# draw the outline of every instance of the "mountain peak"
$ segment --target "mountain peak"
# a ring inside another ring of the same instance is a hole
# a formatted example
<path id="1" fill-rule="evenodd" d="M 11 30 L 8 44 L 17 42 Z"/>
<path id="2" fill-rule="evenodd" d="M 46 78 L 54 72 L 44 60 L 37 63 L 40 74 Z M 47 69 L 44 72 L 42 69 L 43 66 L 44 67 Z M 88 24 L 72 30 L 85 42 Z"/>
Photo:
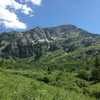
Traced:
<path id="1" fill-rule="evenodd" d="M 100 36 L 96 35 L 90 34 L 90 33 L 79 28 L 73 25 L 67 24 L 69 25 L 61 25 L 53 27 L 45 28 L 36 27 L 31 30 L 24 32 L 11 32 L 7 34 L 8 33 L 2 34 L 0 36 L 0 46 L 1 44 L 0 51 L 0 55 L 3 56 L 8 56 L 21 57 L 21 58 L 25 57 L 29 57 L 34 55 L 35 54 L 34 49 L 35 49 L 32 44 L 33 42 L 38 41 L 37 43 L 39 43 L 39 41 L 42 41 L 41 44 L 43 51 L 49 52 L 47 51 L 52 51 L 60 49 L 62 49 L 68 52 L 69 52 L 81 47 L 94 45 L 100 43 Z M 98 38 L 96 37 L 98 36 Z M 48 41 L 50 42 L 47 42 Z"/>

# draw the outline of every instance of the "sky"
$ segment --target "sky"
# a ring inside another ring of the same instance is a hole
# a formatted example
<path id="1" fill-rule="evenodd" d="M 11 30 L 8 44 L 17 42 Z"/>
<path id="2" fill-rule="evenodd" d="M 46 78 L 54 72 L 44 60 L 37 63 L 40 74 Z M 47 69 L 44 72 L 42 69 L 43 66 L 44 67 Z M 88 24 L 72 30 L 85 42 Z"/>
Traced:
<path id="1" fill-rule="evenodd" d="M 11 30 L 9 31 L 15 30 L 19 31 L 20 30 L 25 31 L 37 26 L 44 27 L 55 26 L 62 25 L 71 24 L 84 29 L 90 32 L 95 33 L 100 33 L 100 0 L 0 0 L 0 31 L 4 31 Z"/>

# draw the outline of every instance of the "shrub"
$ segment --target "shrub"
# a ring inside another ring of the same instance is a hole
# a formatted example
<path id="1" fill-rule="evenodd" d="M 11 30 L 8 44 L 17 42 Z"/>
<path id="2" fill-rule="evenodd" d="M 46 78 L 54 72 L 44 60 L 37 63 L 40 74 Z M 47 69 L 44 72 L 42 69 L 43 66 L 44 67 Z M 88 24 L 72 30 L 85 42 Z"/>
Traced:
<path id="1" fill-rule="evenodd" d="M 79 72 L 78 75 L 79 78 L 89 81 L 90 80 L 92 76 L 91 77 L 91 73 L 92 72 L 83 70 Z"/>

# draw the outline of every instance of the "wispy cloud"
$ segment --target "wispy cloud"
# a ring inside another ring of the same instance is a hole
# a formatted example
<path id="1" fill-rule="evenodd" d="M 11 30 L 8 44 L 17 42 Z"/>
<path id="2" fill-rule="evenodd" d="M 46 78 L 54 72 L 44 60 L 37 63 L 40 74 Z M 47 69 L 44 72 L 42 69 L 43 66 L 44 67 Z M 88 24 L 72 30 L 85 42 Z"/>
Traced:
<path id="1" fill-rule="evenodd" d="M 20 0 L 6 0 L 0 0 L 0 25 L 2 25 L 6 28 L 11 29 L 26 29 L 27 27 L 26 23 L 22 22 L 19 18 L 16 12 L 16 11 L 20 11 L 21 13 L 26 15 L 31 16 L 33 12 L 33 9 L 27 5 L 27 3 L 28 2 L 34 3 L 32 4 L 35 5 L 40 5 L 41 4 L 41 0 L 26 0 L 28 1 L 26 2 L 25 0 L 21 0 L 22 1 L 26 3 L 20 3 Z"/>
<path id="2" fill-rule="evenodd" d="M 38 5 L 40 5 L 42 1 L 43 0 L 31 0 L 32 3 Z"/>

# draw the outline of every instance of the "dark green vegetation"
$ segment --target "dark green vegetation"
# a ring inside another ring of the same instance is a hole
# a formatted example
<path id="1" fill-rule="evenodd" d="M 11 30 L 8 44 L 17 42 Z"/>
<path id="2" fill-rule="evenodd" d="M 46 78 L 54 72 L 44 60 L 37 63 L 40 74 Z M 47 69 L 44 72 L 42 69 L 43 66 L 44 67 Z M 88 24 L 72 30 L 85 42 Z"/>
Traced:
<path id="1" fill-rule="evenodd" d="M 93 47 L 88 47 L 90 48 L 83 49 L 79 51 L 75 51 L 71 53 L 67 53 L 61 50 L 56 51 L 52 53 L 48 53 L 40 58 L 41 59 L 33 61 L 34 57 L 29 58 L 19 59 L 20 58 L 12 59 L 1 59 L 0 62 L 0 99 L 5 100 L 53 100 L 99 100 L 100 98 L 100 76 L 99 71 L 100 67 L 99 56 L 98 56 L 91 58 L 88 54 L 86 58 L 81 57 L 82 53 L 84 56 L 86 52 L 90 50 L 94 49 Z M 95 50 L 99 49 L 99 45 L 97 49 L 96 46 Z M 79 55 L 81 59 L 78 59 Z"/>
<path id="2" fill-rule="evenodd" d="M 35 29 L 28 32 L 24 33 L 17 33 L 19 34 L 9 33 L 1 34 L 0 41 L 0 56 L 1 54 L 0 63 L 0 100 L 100 100 L 100 36 L 98 35 L 94 35 L 92 34 L 77 28 L 74 26 L 61 26 L 59 27 L 42 29 L 36 28 Z"/>

